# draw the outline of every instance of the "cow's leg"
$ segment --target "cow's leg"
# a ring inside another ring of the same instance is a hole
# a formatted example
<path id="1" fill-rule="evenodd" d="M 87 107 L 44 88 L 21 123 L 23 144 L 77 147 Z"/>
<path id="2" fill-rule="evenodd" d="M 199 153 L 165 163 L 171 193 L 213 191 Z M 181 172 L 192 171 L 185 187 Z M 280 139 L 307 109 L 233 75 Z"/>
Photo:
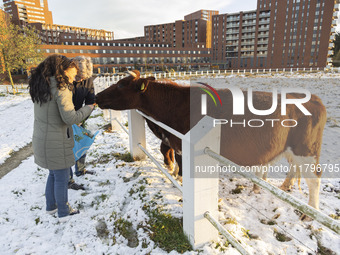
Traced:
<path id="1" fill-rule="evenodd" d="M 309 165 L 307 170 L 307 165 L 305 166 L 303 166 L 301 170 L 302 171 L 302 175 L 305 179 L 308 186 L 309 194 L 309 199 L 308 204 L 313 207 L 317 209 L 319 209 L 319 194 L 321 182 L 321 173 L 319 177 L 316 172 L 317 171 L 312 171 L 311 166 L 313 165 Z"/>
<path id="2" fill-rule="evenodd" d="M 289 171 L 284 181 L 280 187 L 281 190 L 286 191 L 286 192 L 291 190 L 298 176 L 300 178 L 300 173 L 296 171 L 301 171 L 298 169 L 298 165 L 296 165 L 300 162 L 296 162 L 296 159 L 294 160 L 295 155 L 291 149 L 287 149 L 284 154 L 284 156 L 287 160 L 289 164 Z M 299 185 L 300 183 L 300 179 L 299 180 Z"/>
<path id="3" fill-rule="evenodd" d="M 288 173 L 284 181 L 280 187 L 281 190 L 286 191 L 286 192 L 291 190 L 296 180 L 297 173 L 296 172 L 296 171 L 291 169 Z M 293 165 L 292 167 L 294 167 Z"/>
<path id="4" fill-rule="evenodd" d="M 165 164 L 167 169 L 172 172 L 174 169 L 174 153 L 173 149 L 168 146 L 162 142 L 160 148 L 162 155 L 163 153 L 164 159 L 164 164 Z"/>
<path id="5" fill-rule="evenodd" d="M 178 176 L 182 176 L 182 156 L 176 153 L 175 152 L 175 157 L 177 165 L 176 168 L 178 167 Z"/>
<path id="6" fill-rule="evenodd" d="M 299 171 L 298 166 L 299 165 L 296 165 L 291 156 L 292 155 L 286 156 L 287 159 L 289 164 L 290 164 L 289 171 L 284 181 L 280 187 L 281 190 L 286 191 L 286 192 L 291 190 L 296 180 L 297 175 L 297 171 Z"/>
<path id="7" fill-rule="evenodd" d="M 312 156 L 298 156 L 294 155 L 293 157 L 293 161 L 298 167 L 299 165 L 299 171 L 300 169 L 302 175 L 306 181 L 308 188 L 309 195 L 309 199 L 308 204 L 316 209 L 319 209 L 319 194 L 321 182 L 321 176 L 322 172 L 320 171 L 315 171 L 317 170 L 318 160 L 314 159 L 316 158 Z M 305 215 L 301 218 L 304 219 L 309 219 Z"/>

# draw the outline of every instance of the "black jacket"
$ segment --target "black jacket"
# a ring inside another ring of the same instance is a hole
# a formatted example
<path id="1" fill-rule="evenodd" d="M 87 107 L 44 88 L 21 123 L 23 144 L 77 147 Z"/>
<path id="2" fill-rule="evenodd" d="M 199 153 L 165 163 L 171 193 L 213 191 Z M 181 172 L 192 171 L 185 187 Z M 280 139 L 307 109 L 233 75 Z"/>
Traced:
<path id="1" fill-rule="evenodd" d="M 83 105 L 85 102 L 85 105 L 95 104 L 95 98 L 93 80 L 94 80 L 92 77 L 88 79 L 77 83 L 74 83 L 73 96 L 73 102 L 76 111 L 80 109 Z"/>

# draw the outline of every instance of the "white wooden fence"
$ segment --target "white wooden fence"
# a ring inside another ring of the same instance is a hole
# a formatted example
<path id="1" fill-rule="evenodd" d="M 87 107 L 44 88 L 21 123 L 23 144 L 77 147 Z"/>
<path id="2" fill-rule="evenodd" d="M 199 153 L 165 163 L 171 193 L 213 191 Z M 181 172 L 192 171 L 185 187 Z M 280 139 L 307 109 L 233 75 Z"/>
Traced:
<path id="1" fill-rule="evenodd" d="M 145 73 L 141 74 L 141 78 L 151 76 L 155 77 L 156 79 L 167 78 L 177 78 L 201 76 L 225 75 L 242 74 L 258 74 L 269 73 L 271 74 L 276 73 L 280 73 L 285 72 L 283 73 L 306 72 L 316 72 L 321 71 L 320 68 L 280 68 L 275 69 L 256 69 L 222 70 L 195 71 L 170 72 L 169 73 L 163 72 L 155 72 Z M 101 75 L 97 77 L 99 83 L 107 83 L 111 84 L 115 83 L 127 75 L 107 73 Z M 335 72 L 340 72 L 340 68 L 338 69 L 333 68 L 332 70 Z"/>
<path id="2" fill-rule="evenodd" d="M 121 112 L 110 110 L 106 110 L 105 116 L 110 117 L 113 128 L 117 128 L 122 127 L 124 131 L 129 134 L 130 152 L 134 158 L 144 159 L 147 155 L 183 195 L 183 229 L 194 249 L 200 247 L 206 243 L 213 240 L 217 240 L 219 232 L 226 237 L 229 242 L 242 254 L 249 254 L 243 246 L 226 230 L 222 226 L 218 221 L 218 173 L 210 175 L 209 178 L 196 178 L 195 166 L 207 167 L 214 165 L 219 162 L 225 165 L 236 165 L 227 159 L 218 154 L 220 143 L 220 127 L 213 127 L 213 121 L 211 117 L 207 116 L 202 119 L 199 123 L 186 134 L 182 134 L 167 126 L 138 111 L 134 110 L 128 111 L 128 131 L 120 122 L 121 116 Z M 153 122 L 182 140 L 182 156 L 183 176 L 182 187 L 146 149 L 145 128 L 145 124 L 144 117 Z M 327 227 L 340 234 L 340 224 L 328 216 L 272 185 L 256 177 L 255 175 L 238 171 L 239 174 L 265 189 L 276 196 Z M 95 91 L 97 93 L 110 84 L 107 80 L 98 78 L 95 82 L 96 86 Z"/>

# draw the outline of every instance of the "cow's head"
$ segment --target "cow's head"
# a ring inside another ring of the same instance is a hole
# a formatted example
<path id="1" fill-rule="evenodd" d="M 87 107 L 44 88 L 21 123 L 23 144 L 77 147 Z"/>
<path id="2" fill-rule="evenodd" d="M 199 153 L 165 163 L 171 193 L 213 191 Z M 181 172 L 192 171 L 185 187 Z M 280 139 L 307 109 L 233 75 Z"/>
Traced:
<path id="1" fill-rule="evenodd" d="M 150 82 L 155 80 L 155 77 L 140 78 L 140 72 L 136 70 L 132 71 L 129 71 L 130 76 L 124 78 L 120 80 L 115 84 L 112 85 L 108 88 L 101 92 L 97 94 L 96 98 L 96 102 L 100 108 L 105 109 L 121 110 L 134 109 L 138 109 L 141 104 L 143 96 L 147 89 Z"/>

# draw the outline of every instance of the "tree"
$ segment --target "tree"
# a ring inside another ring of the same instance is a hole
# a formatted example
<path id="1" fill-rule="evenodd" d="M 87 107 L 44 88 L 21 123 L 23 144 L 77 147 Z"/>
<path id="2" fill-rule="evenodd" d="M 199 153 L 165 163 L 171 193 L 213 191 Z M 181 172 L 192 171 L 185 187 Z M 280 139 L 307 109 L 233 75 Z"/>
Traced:
<path id="1" fill-rule="evenodd" d="M 7 73 L 11 83 L 14 92 L 15 92 L 14 85 L 11 73 L 22 68 L 27 70 L 30 67 L 34 65 L 41 60 L 43 56 L 40 50 L 40 41 L 39 37 L 32 28 L 28 27 L 20 27 L 10 22 L 8 18 L 5 17 L 0 25 L 0 73 Z"/>
<path id="2" fill-rule="evenodd" d="M 335 36 L 335 38 L 333 42 L 334 43 L 333 52 L 333 66 L 338 67 L 340 67 L 340 34 L 338 31 Z"/>

